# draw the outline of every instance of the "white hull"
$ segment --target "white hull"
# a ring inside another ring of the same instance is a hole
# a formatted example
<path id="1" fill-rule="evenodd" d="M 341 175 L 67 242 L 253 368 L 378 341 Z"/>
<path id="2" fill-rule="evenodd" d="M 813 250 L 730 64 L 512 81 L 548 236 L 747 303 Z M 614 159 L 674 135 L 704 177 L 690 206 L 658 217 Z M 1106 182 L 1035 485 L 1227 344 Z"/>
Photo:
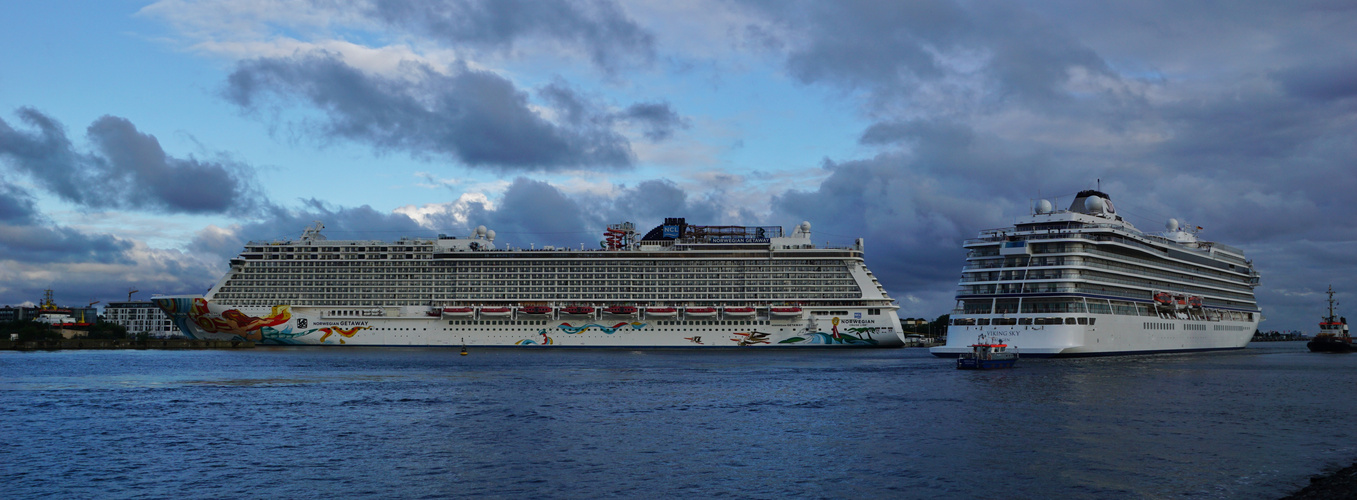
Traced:
<path id="1" fill-rule="evenodd" d="M 842 316 L 816 315 L 811 308 L 802 315 L 788 318 L 759 316 L 738 319 L 688 318 L 683 316 L 620 318 L 609 315 L 521 315 L 505 317 L 444 318 L 424 316 L 424 308 L 385 308 L 380 317 L 327 317 L 330 308 L 281 305 L 273 307 L 222 306 L 197 297 L 156 297 L 155 301 L 190 338 L 251 340 L 265 344 L 407 346 L 511 346 L 536 345 L 591 347 L 717 347 L 762 346 L 768 347 L 833 346 L 890 347 L 904 345 L 898 317 L 889 310 L 870 316 L 867 308 L 833 307 L 848 314 Z"/>
<path id="2" fill-rule="evenodd" d="M 953 357 L 971 350 L 970 344 L 978 343 L 981 335 L 990 340 L 1001 339 L 1025 357 L 1084 356 L 1235 349 L 1243 348 L 1253 336 L 1258 322 L 1240 321 L 1209 321 L 1170 319 L 1148 316 L 1093 314 L 1078 315 L 1094 319 L 1094 325 L 1029 325 L 979 326 L 953 325 L 948 327 L 946 346 L 931 348 L 930 353 L 942 357 Z M 997 315 L 966 315 L 965 318 L 1001 318 Z"/>

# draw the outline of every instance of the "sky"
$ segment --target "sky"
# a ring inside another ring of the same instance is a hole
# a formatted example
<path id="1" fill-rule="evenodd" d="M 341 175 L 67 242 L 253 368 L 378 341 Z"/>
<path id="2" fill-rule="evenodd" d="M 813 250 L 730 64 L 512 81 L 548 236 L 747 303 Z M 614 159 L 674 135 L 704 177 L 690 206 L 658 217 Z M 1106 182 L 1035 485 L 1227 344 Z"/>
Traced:
<path id="1" fill-rule="evenodd" d="M 866 262 L 909 318 L 950 313 L 964 258 L 961 242 L 982 230 L 1010 225 L 1039 198 L 1067 205 L 1075 192 L 1101 186 L 1127 219 L 1146 232 L 1160 232 L 1170 217 L 1204 228 L 1198 237 L 1242 248 L 1261 272 L 1262 330 L 1315 330 L 1329 284 L 1344 305 L 1357 294 L 1357 4 L 1348 1 L 1238 2 L 1116 1 L 667 1 L 457 0 L 57 2 L 0 5 L 0 245 L 0 304 L 35 304 L 49 287 L 66 306 L 133 298 L 207 291 L 247 241 L 296 238 L 311 221 L 323 221 L 330 239 L 395 239 L 403 236 L 464 235 L 480 224 L 496 231 L 499 244 L 595 247 L 606 224 L 628 221 L 647 229 L 672 216 L 707 225 L 792 225 L 809 220 L 815 242 L 843 246 L 865 237 Z"/>

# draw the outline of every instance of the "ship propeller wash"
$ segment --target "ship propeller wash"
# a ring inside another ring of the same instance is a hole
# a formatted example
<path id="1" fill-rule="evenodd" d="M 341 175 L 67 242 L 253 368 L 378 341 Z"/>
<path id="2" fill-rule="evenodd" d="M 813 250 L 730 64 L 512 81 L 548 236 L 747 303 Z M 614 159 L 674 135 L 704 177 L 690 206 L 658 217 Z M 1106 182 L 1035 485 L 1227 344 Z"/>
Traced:
<path id="1" fill-rule="evenodd" d="M 1259 274 L 1240 249 L 1199 239 L 1197 232 L 1170 218 L 1163 234 L 1145 234 L 1118 215 L 1108 195 L 1095 189 L 1079 192 L 1067 210 L 1054 210 L 1049 200 L 1036 201 L 1031 214 L 1010 227 L 982 231 L 977 238 L 966 241 L 967 261 L 960 280 L 945 346 L 931 348 L 933 355 L 950 358 L 968 352 L 981 336 L 1001 337 L 1028 357 L 1078 356 L 1237 349 L 1246 346 L 1263 317 L 1252 292 L 1259 283 Z"/>
<path id="2" fill-rule="evenodd" d="M 901 346 L 903 339 L 895 304 L 865 264 L 862 238 L 847 247 L 816 247 L 811 240 L 810 222 L 802 222 L 786 235 L 780 226 L 703 226 L 688 224 L 684 218 L 671 218 L 642 235 L 629 223 L 610 225 L 598 250 L 553 248 L 497 248 L 494 231 L 479 226 L 469 237 L 405 238 L 393 242 L 327 240 L 318 221 L 296 240 L 248 243 L 218 283 L 203 296 L 160 296 L 152 299 L 191 338 L 242 339 L 274 344 L 465 346 L 706 347 Z"/>

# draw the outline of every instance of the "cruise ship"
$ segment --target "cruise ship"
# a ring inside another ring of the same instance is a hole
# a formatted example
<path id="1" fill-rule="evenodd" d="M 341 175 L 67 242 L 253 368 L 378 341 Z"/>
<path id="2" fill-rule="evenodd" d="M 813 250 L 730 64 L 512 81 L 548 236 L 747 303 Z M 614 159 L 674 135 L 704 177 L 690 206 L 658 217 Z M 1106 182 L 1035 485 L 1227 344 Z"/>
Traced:
<path id="1" fill-rule="evenodd" d="M 539 248 L 497 248 L 494 231 L 480 226 L 468 237 L 404 238 L 394 242 L 329 240 L 322 234 L 323 223 L 306 228 L 296 240 L 247 243 L 242 253 L 230 261 L 230 269 L 204 296 L 158 296 L 152 300 L 191 338 L 248 340 L 266 344 L 421 346 L 730 347 L 901 346 L 904 338 L 893 301 L 865 264 L 862 238 L 849 247 L 816 247 L 812 242 L 809 222 L 800 223 L 787 235 L 779 226 L 704 226 L 689 224 L 682 218 L 670 218 L 641 236 L 631 222 L 608 226 L 599 249 Z"/>
<path id="2" fill-rule="evenodd" d="M 1145 234 L 1119 216 L 1109 196 L 1097 190 L 1080 191 L 1067 210 L 1054 210 L 1049 200 L 1036 201 L 1030 214 L 1011 227 L 981 231 L 977 238 L 964 241 L 967 256 L 950 320 L 946 345 L 930 349 L 935 356 L 954 357 L 969 351 L 981 339 L 1002 339 L 1025 357 L 1091 356 L 1234 349 L 1245 347 L 1263 318 L 1253 293 L 1261 276 L 1239 248 L 1198 239 L 1198 231 L 1169 218 L 1162 234 Z"/>

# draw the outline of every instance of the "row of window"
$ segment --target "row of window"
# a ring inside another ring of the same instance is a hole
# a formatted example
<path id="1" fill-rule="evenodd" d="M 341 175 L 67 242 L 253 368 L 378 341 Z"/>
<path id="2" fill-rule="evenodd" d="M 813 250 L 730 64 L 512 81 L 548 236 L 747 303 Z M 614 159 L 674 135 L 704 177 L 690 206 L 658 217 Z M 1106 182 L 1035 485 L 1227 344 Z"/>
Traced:
<path id="1" fill-rule="evenodd" d="M 995 325 L 999 326 L 1020 325 L 1095 325 L 1097 318 L 1081 317 L 1042 317 L 1032 318 L 953 318 L 951 324 L 961 326 L 980 326 Z"/>

